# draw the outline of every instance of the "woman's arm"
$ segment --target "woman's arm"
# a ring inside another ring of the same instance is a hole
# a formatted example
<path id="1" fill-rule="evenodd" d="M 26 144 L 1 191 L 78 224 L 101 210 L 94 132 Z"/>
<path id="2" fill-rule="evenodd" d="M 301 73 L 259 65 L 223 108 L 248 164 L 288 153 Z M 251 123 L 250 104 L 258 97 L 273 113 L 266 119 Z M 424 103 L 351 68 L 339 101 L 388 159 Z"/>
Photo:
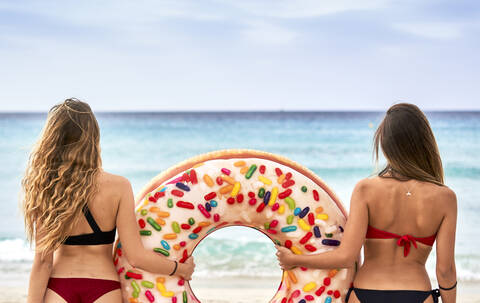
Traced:
<path id="1" fill-rule="evenodd" d="M 43 302 L 44 297 L 47 287 L 52 268 L 53 258 L 53 252 L 45 255 L 40 251 L 36 247 L 34 259 L 30 276 L 27 303 L 32 303 Z M 36 243 L 38 243 L 39 237 L 39 233 L 37 228 L 36 230 Z"/>
<path id="2" fill-rule="evenodd" d="M 436 270 L 437 280 L 440 286 L 444 288 L 451 288 L 456 282 L 456 270 L 454 254 L 455 248 L 455 239 L 457 215 L 457 200 L 454 192 L 447 188 L 446 187 L 447 194 L 445 200 L 445 207 L 446 212 L 439 229 L 436 240 L 436 253 L 437 257 L 436 262 Z M 456 302 L 456 288 L 449 290 L 444 290 L 440 289 L 441 298 L 443 303 L 452 303 Z"/>
<path id="3" fill-rule="evenodd" d="M 284 270 L 288 270 L 298 266 L 321 269 L 334 268 L 344 268 L 351 267 L 357 259 L 361 248 L 364 242 L 368 224 L 368 209 L 366 201 L 367 180 L 361 180 L 356 186 L 352 194 L 350 209 L 350 213 L 346 224 L 342 241 L 338 249 L 315 255 L 295 255 L 288 248 L 277 246 L 277 256 L 281 266 Z"/>
<path id="4" fill-rule="evenodd" d="M 144 270 L 161 274 L 168 275 L 175 269 L 175 262 L 160 254 L 155 253 L 154 251 L 145 249 L 141 240 L 135 214 L 135 206 L 133 194 L 130 182 L 126 179 L 122 178 L 121 187 L 122 191 L 116 223 L 123 250 L 128 261 L 133 267 L 137 267 Z M 179 276 L 190 281 L 195 265 L 193 262 L 193 257 L 189 257 L 185 263 L 179 263 L 175 275 Z"/>

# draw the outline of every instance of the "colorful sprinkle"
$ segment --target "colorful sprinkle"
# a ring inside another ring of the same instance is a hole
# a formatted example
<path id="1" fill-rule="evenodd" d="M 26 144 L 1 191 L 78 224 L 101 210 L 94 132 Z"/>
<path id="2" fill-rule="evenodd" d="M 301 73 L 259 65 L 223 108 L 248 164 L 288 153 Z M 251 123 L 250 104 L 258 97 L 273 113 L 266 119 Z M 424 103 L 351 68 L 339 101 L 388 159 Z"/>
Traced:
<path id="1" fill-rule="evenodd" d="M 278 198 L 283 199 L 284 199 L 289 196 L 291 196 L 289 195 L 293 192 L 292 191 L 290 188 L 278 194 Z"/>
<path id="2" fill-rule="evenodd" d="M 324 221 L 328 220 L 329 217 L 328 214 L 324 213 L 320 213 L 322 214 L 317 214 L 317 219 L 324 220 Z"/>
<path id="3" fill-rule="evenodd" d="M 182 197 L 184 196 L 184 192 L 175 189 L 171 191 L 171 194 L 178 197 Z"/>
<path id="4" fill-rule="evenodd" d="M 257 167 L 255 164 L 252 164 L 245 175 L 246 179 L 250 179 L 253 174 L 255 171 Z"/>
<path id="5" fill-rule="evenodd" d="M 340 241 L 332 239 L 323 239 L 322 242 L 323 245 L 332 246 L 338 246 L 340 245 Z"/>
<path id="6" fill-rule="evenodd" d="M 222 194 L 226 194 L 231 192 L 233 188 L 233 185 L 229 185 L 231 184 L 225 186 L 221 188 L 220 188 L 219 192 Z"/>
<path id="7" fill-rule="evenodd" d="M 235 167 L 242 167 L 246 165 L 245 161 L 241 160 L 240 161 L 236 161 L 234 164 Z"/>
<path id="8" fill-rule="evenodd" d="M 161 245 L 162 245 L 164 249 L 169 250 L 170 250 L 170 246 L 167 241 L 163 240 L 161 240 Z"/>
<path id="9" fill-rule="evenodd" d="M 297 227 L 293 225 L 289 226 L 288 226 L 281 228 L 281 232 L 285 233 L 290 232 L 296 231 L 297 229 Z"/>
<path id="10" fill-rule="evenodd" d="M 287 224 L 291 224 L 293 223 L 294 215 L 288 215 L 286 220 Z"/>
<path id="11" fill-rule="evenodd" d="M 316 286 L 317 286 L 315 282 L 311 282 L 307 283 L 303 288 L 304 293 L 305 292 L 309 292 L 316 288 Z"/>
<path id="12" fill-rule="evenodd" d="M 282 175 L 283 174 L 280 168 L 275 168 L 275 172 L 277 176 L 278 177 Z"/>
<path id="13" fill-rule="evenodd" d="M 293 246 L 290 248 L 293 253 L 299 255 L 303 254 L 302 253 L 297 247 Z"/>
<path id="14" fill-rule="evenodd" d="M 190 190 L 189 186 L 186 185 L 180 182 L 177 182 L 175 185 L 179 188 L 185 191 L 190 191 Z"/>
<path id="15" fill-rule="evenodd" d="M 295 183 L 296 182 L 292 179 L 288 180 L 286 180 L 286 181 L 282 183 L 282 187 L 285 188 L 287 188 L 294 185 Z"/>
<path id="16" fill-rule="evenodd" d="M 161 227 L 153 218 L 149 217 L 148 216 L 147 221 L 156 231 L 160 231 L 161 229 Z"/>
<path id="17" fill-rule="evenodd" d="M 306 207 L 302 210 L 301 211 L 298 215 L 300 218 L 303 218 L 309 213 L 310 209 L 308 206 Z"/>
<path id="18" fill-rule="evenodd" d="M 291 210 L 294 210 L 295 208 L 295 200 L 290 197 L 286 197 L 284 201 L 285 201 Z"/>
<path id="19" fill-rule="evenodd" d="M 130 271 L 129 270 L 126 274 L 127 277 L 139 280 L 143 278 L 142 274 L 136 273 Z M 134 282 L 133 280 L 132 282 Z"/>
<path id="20" fill-rule="evenodd" d="M 276 187 L 274 187 L 271 192 L 271 193 L 268 204 L 269 206 L 273 206 L 273 205 L 276 201 L 278 193 L 278 188 Z"/>
<path id="21" fill-rule="evenodd" d="M 194 209 L 194 205 L 192 203 L 184 201 L 177 201 L 176 206 L 179 207 L 189 209 Z"/>
<path id="22" fill-rule="evenodd" d="M 205 208 L 202 204 L 198 204 L 197 206 L 200 211 L 206 218 L 210 218 L 211 216 L 210 214 Z"/>
<path id="23" fill-rule="evenodd" d="M 190 172 L 190 180 L 192 184 L 197 184 L 198 182 L 198 180 L 196 172 L 193 168 Z"/>
<path id="24" fill-rule="evenodd" d="M 312 232 L 307 232 L 309 233 L 306 233 L 304 237 L 303 236 L 299 242 L 301 244 L 305 244 L 312 236 L 313 235 Z"/>
<path id="25" fill-rule="evenodd" d="M 212 179 L 209 175 L 205 174 L 203 177 L 203 180 L 207 186 L 212 187 L 214 186 L 214 183 Z"/>
<path id="26" fill-rule="evenodd" d="M 148 281 L 143 281 L 142 280 L 141 285 L 147 288 L 154 288 L 154 284 L 152 282 Z"/>
<path id="27" fill-rule="evenodd" d="M 214 199 L 217 195 L 216 192 L 212 192 L 208 193 L 208 194 L 204 196 L 204 199 L 207 201 Z"/>
<path id="28" fill-rule="evenodd" d="M 140 288 L 136 281 L 132 281 L 131 284 L 131 285 L 135 292 L 140 292 Z"/>
<path id="29" fill-rule="evenodd" d="M 258 192 L 258 196 L 259 198 L 263 198 L 265 194 L 265 190 L 262 186 L 262 188 L 260 188 Z"/>
<path id="30" fill-rule="evenodd" d="M 269 191 L 267 191 L 264 196 L 264 204 L 268 205 L 269 199 L 270 201 L 271 192 Z"/>
<path id="31" fill-rule="evenodd" d="M 223 175 L 222 174 L 221 179 L 224 181 L 230 184 L 230 185 L 234 185 L 235 181 L 236 183 L 235 179 L 234 179 L 231 177 L 227 175 Z M 219 185 L 221 185 L 220 183 Z"/>
<path id="32" fill-rule="evenodd" d="M 265 184 L 266 185 L 271 185 L 272 183 L 273 182 L 269 179 L 261 175 L 259 175 L 258 178 L 258 180 Z"/>
<path id="33" fill-rule="evenodd" d="M 166 256 L 168 256 L 171 254 L 168 251 L 162 248 L 154 248 L 154 250 L 153 248 L 154 252 L 160 253 Z"/>
<path id="34" fill-rule="evenodd" d="M 259 170 L 260 173 L 263 174 L 265 173 L 266 169 L 265 165 L 260 165 Z"/>
<path id="35" fill-rule="evenodd" d="M 311 226 L 308 224 L 302 219 L 298 219 L 298 225 L 301 226 L 299 227 L 305 231 L 310 231 Z"/>
<path id="36" fill-rule="evenodd" d="M 163 235 L 163 239 L 168 240 L 172 240 L 177 238 L 177 234 L 175 233 L 168 233 L 170 234 L 165 234 Z"/>
<path id="37" fill-rule="evenodd" d="M 316 296 L 321 296 L 325 290 L 325 286 L 321 286 L 315 293 Z"/>
<path id="38" fill-rule="evenodd" d="M 235 183 L 231 192 L 231 197 L 236 197 L 238 194 L 240 190 L 241 186 L 240 182 L 235 182 Z"/>

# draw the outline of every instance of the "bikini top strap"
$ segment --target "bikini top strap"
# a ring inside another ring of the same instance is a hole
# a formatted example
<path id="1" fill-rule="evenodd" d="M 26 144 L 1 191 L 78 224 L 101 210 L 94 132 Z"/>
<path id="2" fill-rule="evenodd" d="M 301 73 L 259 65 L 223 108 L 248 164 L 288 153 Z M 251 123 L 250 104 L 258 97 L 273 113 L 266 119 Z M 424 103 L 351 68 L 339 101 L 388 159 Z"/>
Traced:
<path id="1" fill-rule="evenodd" d="M 84 210 L 84 214 L 86 219 L 88 223 L 92 229 L 94 233 L 100 233 L 102 232 L 92 215 L 88 207 L 88 205 L 86 205 Z"/>

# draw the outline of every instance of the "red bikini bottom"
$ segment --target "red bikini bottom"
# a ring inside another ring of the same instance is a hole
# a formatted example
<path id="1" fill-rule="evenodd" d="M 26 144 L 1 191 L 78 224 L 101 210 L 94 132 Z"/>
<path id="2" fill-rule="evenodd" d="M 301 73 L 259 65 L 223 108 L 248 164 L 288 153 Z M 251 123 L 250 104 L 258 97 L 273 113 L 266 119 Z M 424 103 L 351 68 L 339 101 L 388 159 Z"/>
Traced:
<path id="1" fill-rule="evenodd" d="M 118 281 L 102 279 L 84 278 L 54 278 L 50 278 L 47 287 L 59 295 L 68 303 L 92 303 L 105 294 L 109 292 L 120 288 L 120 284 Z"/>

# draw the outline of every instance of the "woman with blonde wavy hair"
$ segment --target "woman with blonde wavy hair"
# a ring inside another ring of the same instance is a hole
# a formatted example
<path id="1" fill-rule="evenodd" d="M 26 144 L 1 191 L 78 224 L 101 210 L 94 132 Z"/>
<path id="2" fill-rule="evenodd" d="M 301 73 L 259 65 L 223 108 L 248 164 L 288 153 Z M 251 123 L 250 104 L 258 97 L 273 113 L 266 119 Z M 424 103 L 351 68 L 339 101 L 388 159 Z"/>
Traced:
<path id="1" fill-rule="evenodd" d="M 29 282 L 28 302 L 100 302 L 121 302 L 120 282 L 112 260 L 113 244 L 117 227 L 127 259 L 133 266 L 153 272 L 168 275 L 177 275 L 189 280 L 194 270 L 193 258 L 189 258 L 185 263 L 180 264 L 143 247 L 134 213 L 134 200 L 131 185 L 126 178 L 108 173 L 102 170 L 100 152 L 100 131 L 95 117 L 89 105 L 76 99 L 67 99 L 63 103 L 56 105 L 49 111 L 46 124 L 40 138 L 31 154 L 28 166 L 22 184 L 23 193 L 22 204 L 28 241 L 35 242 L 35 255 Z"/>
<path id="2" fill-rule="evenodd" d="M 295 255 L 285 247 L 278 247 L 277 255 L 281 266 L 285 271 L 297 266 L 312 268 L 343 268 L 353 266 L 363 245 L 364 249 L 364 263 L 359 269 L 351 287 L 346 295 L 346 302 L 389 303 L 407 303 L 437 302 L 440 295 L 443 303 L 452 303 L 456 301 L 456 275 L 454 254 L 457 211 L 457 203 L 455 193 L 445 185 L 442 163 L 434 135 L 426 116 L 418 107 L 412 104 L 400 103 L 389 108 L 374 137 L 374 152 L 377 162 L 380 148 L 387 161 L 386 167 L 374 177 L 360 180 L 353 191 L 351 199 L 349 216 L 339 249 L 315 255 Z M 436 272 L 440 290 L 433 290 L 425 266 L 428 257 L 436 240 Z"/>

